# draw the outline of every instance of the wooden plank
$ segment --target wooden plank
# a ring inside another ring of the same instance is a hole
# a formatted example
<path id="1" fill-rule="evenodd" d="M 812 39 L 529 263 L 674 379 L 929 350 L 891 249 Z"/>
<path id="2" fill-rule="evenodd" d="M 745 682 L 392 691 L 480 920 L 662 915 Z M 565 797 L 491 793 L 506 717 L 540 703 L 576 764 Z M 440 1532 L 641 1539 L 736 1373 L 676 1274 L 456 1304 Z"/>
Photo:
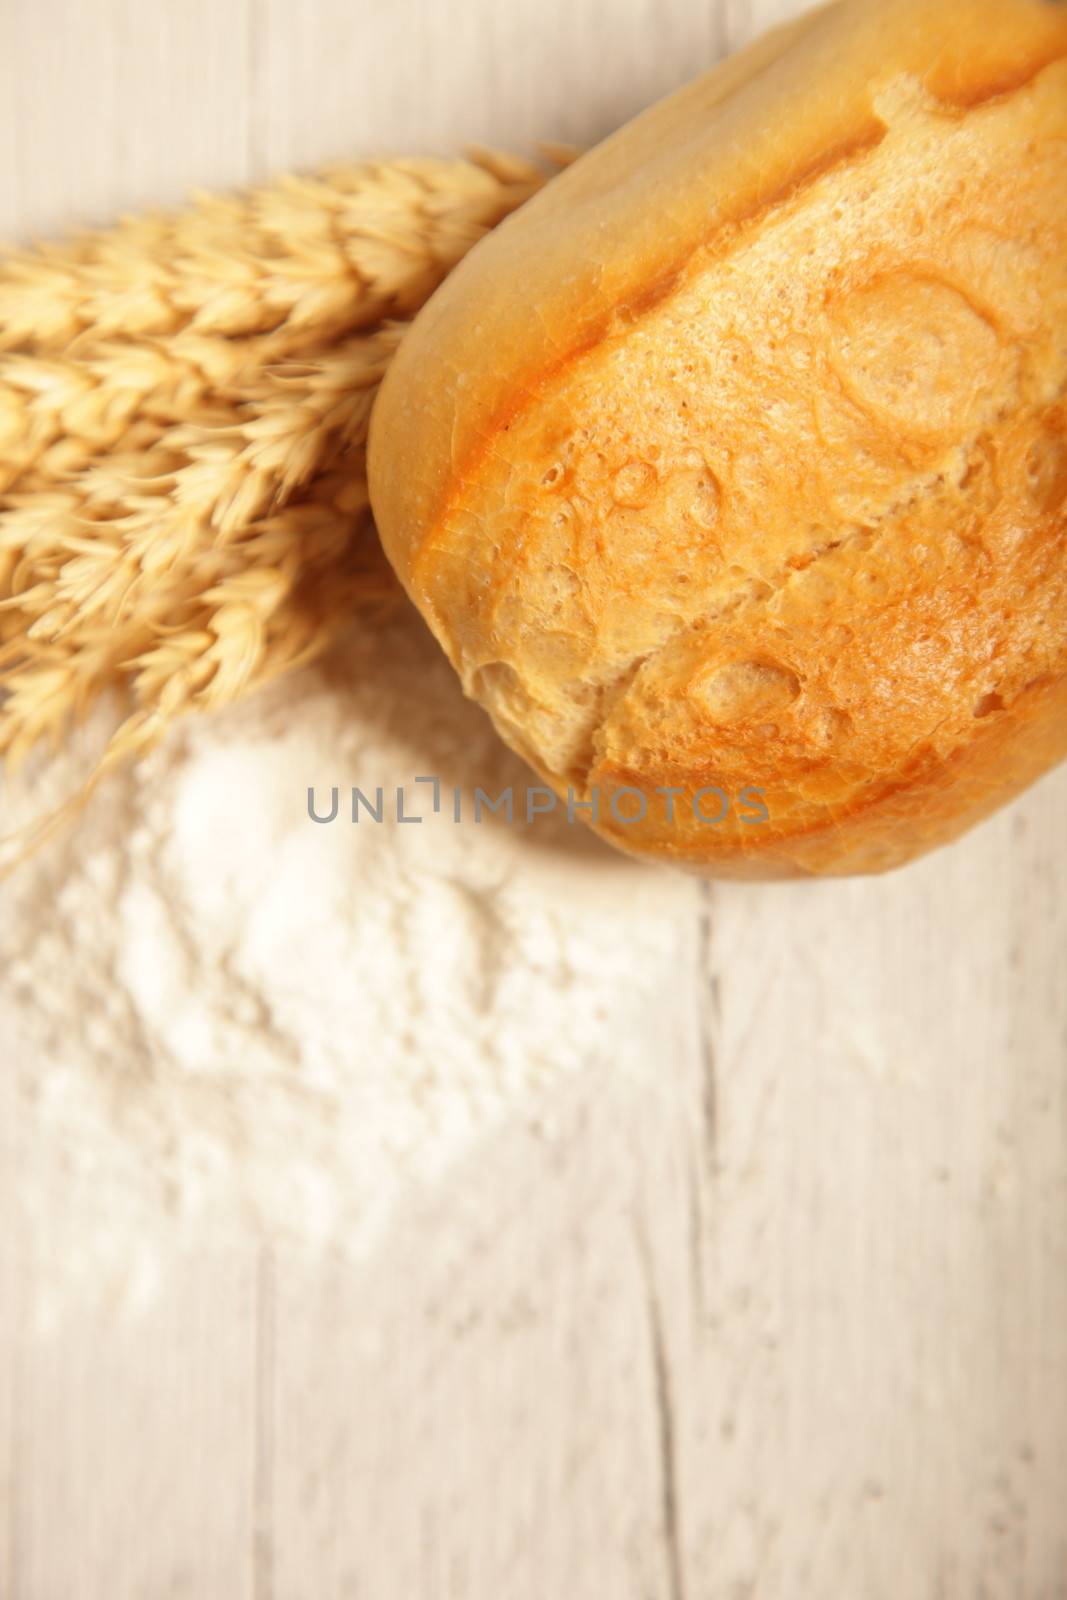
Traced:
<path id="1" fill-rule="evenodd" d="M 266 167 L 313 164 L 329 154 L 452 151 L 474 142 L 529 151 L 541 139 L 589 144 L 718 57 L 720 46 L 717 6 L 684 0 L 618 0 L 596 5 L 513 3 L 501 7 L 495 0 L 395 0 L 389 5 L 353 7 L 341 0 L 294 6 L 287 0 L 265 0 L 269 21 L 260 50 L 260 153 Z"/>
<path id="2" fill-rule="evenodd" d="M 254 0 L 170 0 L 143 6 L 135 0 L 103 0 L 89 7 L 76 0 L 16 0 L 0 9 L 0 117 L 10 124 L 11 138 L 0 158 L 0 237 L 53 234 L 79 223 L 105 223 L 122 209 L 180 203 L 192 184 L 224 186 L 246 181 L 251 169 L 249 94 L 253 70 Z"/>
<path id="3" fill-rule="evenodd" d="M 0 1578 L 4 1600 L 117 1600 L 194 1595 L 200 1600 L 238 1600 L 252 1593 L 255 1430 L 255 1257 L 221 1258 L 207 1242 L 194 1260 L 184 1256 L 173 1241 L 156 1240 L 158 1280 L 146 1305 L 114 1309 L 90 1282 L 77 1293 L 78 1200 L 52 1150 L 23 1144 L 16 1155 L 35 1169 L 27 1190 L 49 1204 L 31 1215 L 5 1207 L 8 1272 L 0 1317 L 0 1415 Z M 0 112 L 11 132 L 0 159 L 0 233 L 15 237 L 60 231 L 74 223 L 106 221 L 122 208 L 179 202 L 192 183 L 227 184 L 247 179 L 250 169 L 249 85 L 251 0 L 193 0 L 145 7 L 121 0 L 89 9 L 67 0 L 3 7 L 0 22 Z M 5 1093 L 13 1100 L 17 1070 L 33 1071 L 6 1038 L 2 1058 Z M 8 1144 L 6 1177 L 17 1186 L 17 1163 Z"/>
<path id="4" fill-rule="evenodd" d="M 645 1058 L 657 1081 L 650 1101 L 646 1073 L 638 1081 L 598 1067 L 497 1131 L 461 1166 L 393 1218 L 380 1257 L 355 1270 L 282 1260 L 276 1274 L 271 1571 L 276 1593 L 292 1600 L 385 1595 L 628 1600 L 672 1593 L 670 1454 L 663 1437 L 662 1379 L 643 1187 L 675 1164 L 697 1053 L 695 958 L 677 975 L 665 971 L 660 1007 Z M 541 137 L 588 143 L 716 56 L 720 40 L 717 10 L 677 0 L 598 7 L 401 3 L 358 13 L 331 3 L 295 9 L 272 0 L 258 83 L 271 114 L 259 116 L 264 166 L 314 163 L 326 152 L 456 149 L 471 140 L 524 149 Z M 651 1224 L 686 1270 L 693 1259 L 691 1195 L 685 1185 L 666 1191 Z M 679 942 L 695 951 L 696 918 Z"/>
<path id="5" fill-rule="evenodd" d="M 666 1242 L 673 1262 L 691 1261 L 685 1189 L 673 1183 L 679 1108 L 668 1069 L 662 1091 L 646 1096 L 602 1067 L 539 1108 L 544 1126 L 508 1127 L 396 1220 L 380 1257 L 359 1270 L 329 1272 L 290 1261 L 279 1273 L 274 1472 L 275 1582 L 285 1600 L 332 1600 L 358 1595 L 446 1596 L 636 1600 L 676 1594 L 672 1493 L 673 1454 L 658 1285 L 651 1275 L 650 1254 Z M 658 1187 L 654 1244 L 647 1238 L 647 1187 Z M 666 1039 L 658 1059 L 667 1070 L 683 1045 Z"/>
<path id="6" fill-rule="evenodd" d="M 1050 1600 L 1067 1592 L 1067 1530 L 1062 1511 L 1067 1469 L 1067 1269 L 1067 987 L 1064 983 L 1067 774 L 1058 773 L 1033 795 L 952 850 L 884 881 L 712 891 L 713 955 L 723 1002 L 717 1037 L 719 1124 L 712 1219 L 707 1239 L 710 1310 L 691 1389 L 683 1414 L 704 1419 L 705 1445 L 696 1455 L 693 1483 L 717 1483 L 726 1493 L 692 1494 L 690 1561 L 729 1593 L 990 1596 Z"/>
<path id="7" fill-rule="evenodd" d="M 65 1304 L 62 1321 L 51 1327 L 35 1326 L 31 1314 L 40 1297 L 49 1297 L 57 1252 L 77 1250 L 76 1236 L 54 1232 L 39 1238 L 19 1287 L 23 1313 L 14 1364 L 18 1387 L 9 1511 L 11 1531 L 9 1594 L 15 1600 L 135 1600 L 190 1596 L 203 1600 L 251 1600 L 253 1589 L 253 1501 L 255 1434 L 254 1269 L 249 1258 L 160 1261 L 161 1281 L 149 1307 L 117 1316 L 104 1307 Z"/>

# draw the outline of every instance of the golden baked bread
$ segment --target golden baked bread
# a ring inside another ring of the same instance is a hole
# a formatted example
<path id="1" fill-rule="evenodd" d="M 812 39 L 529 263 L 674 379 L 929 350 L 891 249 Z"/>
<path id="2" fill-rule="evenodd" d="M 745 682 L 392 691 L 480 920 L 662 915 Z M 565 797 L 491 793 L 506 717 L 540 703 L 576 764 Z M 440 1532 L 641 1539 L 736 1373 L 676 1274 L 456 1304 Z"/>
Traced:
<path id="1" fill-rule="evenodd" d="M 846 0 L 789 24 L 648 111 L 575 164 L 474 250 L 416 318 L 376 402 L 370 445 L 371 495 L 386 552 L 473 696 L 487 708 L 501 734 L 562 795 L 599 796 L 598 830 L 622 848 L 722 875 L 767 876 L 884 870 L 955 836 L 1067 753 L 1067 10 L 1039 0 Z"/>

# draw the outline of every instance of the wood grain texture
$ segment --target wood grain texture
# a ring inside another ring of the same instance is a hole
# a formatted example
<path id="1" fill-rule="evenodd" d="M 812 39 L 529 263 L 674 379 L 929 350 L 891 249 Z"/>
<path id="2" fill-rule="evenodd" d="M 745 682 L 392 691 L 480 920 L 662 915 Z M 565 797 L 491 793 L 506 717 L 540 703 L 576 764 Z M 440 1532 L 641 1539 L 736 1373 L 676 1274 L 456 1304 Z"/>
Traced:
<path id="1" fill-rule="evenodd" d="M 356 1267 L 284 1256 L 273 1249 L 172 1259 L 154 1302 L 138 1316 L 40 1328 L 27 1313 L 78 1240 L 57 1180 L 57 1217 L 13 1228 L 18 1165 L 49 1157 L 21 1143 L 9 1072 L 0 1077 L 0 1450 L 0 1592 L 4 1600 L 846 1600 L 1066 1600 L 1067 1572 L 1067 771 L 954 848 L 887 881 L 693 890 L 642 1075 L 590 1071 L 551 1090 L 440 1181 L 413 1190 L 378 1256 Z M 470 139 L 523 148 L 539 137 L 585 142 L 790 9 L 771 0 L 464 0 L 153 0 L 10 0 L 0 11 L 0 231 L 16 236 L 179 196 L 189 184 L 226 184 L 352 152 L 454 148 Z"/>
<path id="2" fill-rule="evenodd" d="M 17 1382 L 13 1486 L 10 1510 L 14 1541 L 9 1593 L 41 1600 L 97 1600 L 97 1596 L 245 1596 L 253 1593 L 255 1412 L 254 1278 L 248 1262 L 200 1260 L 167 1262 L 166 1280 L 148 1309 L 120 1324 L 103 1313 L 80 1314 L 74 1326 L 49 1336 L 26 1327 L 14 1353 Z M 46 1278 L 49 1261 L 29 1261 L 25 1270 Z M 51 1248 L 72 1249 L 72 1241 L 51 1239 Z"/>

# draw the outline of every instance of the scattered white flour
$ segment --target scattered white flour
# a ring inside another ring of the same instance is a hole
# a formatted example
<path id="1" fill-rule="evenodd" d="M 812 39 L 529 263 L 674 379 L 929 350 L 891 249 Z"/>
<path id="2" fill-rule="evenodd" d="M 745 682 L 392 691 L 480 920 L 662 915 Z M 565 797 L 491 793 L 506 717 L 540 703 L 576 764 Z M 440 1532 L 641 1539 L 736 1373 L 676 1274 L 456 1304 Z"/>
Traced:
<path id="1" fill-rule="evenodd" d="M 450 820 L 451 788 L 499 790 L 536 781 L 500 744 L 415 617 L 355 637 L 330 660 L 214 719 L 189 720 L 145 766 L 109 782 L 75 824 L 0 887 L 0 1059 L 3 1063 L 1 1157 L 14 1177 L 16 1215 L 49 1261 L 49 1316 L 86 1293 L 133 1305 L 154 1289 L 166 1241 L 261 1235 L 298 1247 L 358 1253 L 378 1237 L 405 1185 L 431 1182 L 506 1115 L 536 1116 L 540 1093 L 559 1076 L 606 1059 L 620 1072 L 648 1066 L 657 997 L 677 961 L 695 885 L 617 858 L 579 826 L 543 819 L 528 825 Z M 348 792 L 407 784 L 410 810 L 429 811 L 429 789 L 410 787 L 418 773 L 439 775 L 446 793 L 442 814 L 414 826 L 346 820 Z M 340 817 L 327 827 L 309 821 L 305 791 L 314 783 L 320 806 L 340 787 Z M 73 787 L 73 756 L 48 771 L 35 804 Z"/>

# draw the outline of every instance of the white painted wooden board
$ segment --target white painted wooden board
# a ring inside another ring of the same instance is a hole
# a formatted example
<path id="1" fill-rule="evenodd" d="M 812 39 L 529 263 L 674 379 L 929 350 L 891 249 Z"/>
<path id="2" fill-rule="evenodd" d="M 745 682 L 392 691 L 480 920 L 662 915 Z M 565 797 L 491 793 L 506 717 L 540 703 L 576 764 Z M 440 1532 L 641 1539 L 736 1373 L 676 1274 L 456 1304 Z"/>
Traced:
<path id="1" fill-rule="evenodd" d="M 346 1268 L 264 1251 L 174 1259 L 151 1311 L 119 1325 L 102 1314 L 44 1332 L 25 1313 L 77 1234 L 68 1217 L 27 1237 L 0 1229 L 0 1598 L 23 1600 L 741 1600 L 1065 1600 L 1067 1574 L 1067 771 L 952 850 L 888 880 L 810 886 L 693 888 L 640 1080 L 589 1070 L 403 1206 L 375 1260 Z M 454 148 L 472 139 L 522 148 L 538 137 L 585 142 L 790 8 L 731 0 L 55 0 L 6 0 L 0 11 L 0 232 L 18 236 L 178 197 L 188 184 L 226 184 L 352 152 Z M 0 1215 L 8 1217 L 21 1165 L 48 1159 L 21 1138 L 7 1063 L 0 1065 Z"/>

